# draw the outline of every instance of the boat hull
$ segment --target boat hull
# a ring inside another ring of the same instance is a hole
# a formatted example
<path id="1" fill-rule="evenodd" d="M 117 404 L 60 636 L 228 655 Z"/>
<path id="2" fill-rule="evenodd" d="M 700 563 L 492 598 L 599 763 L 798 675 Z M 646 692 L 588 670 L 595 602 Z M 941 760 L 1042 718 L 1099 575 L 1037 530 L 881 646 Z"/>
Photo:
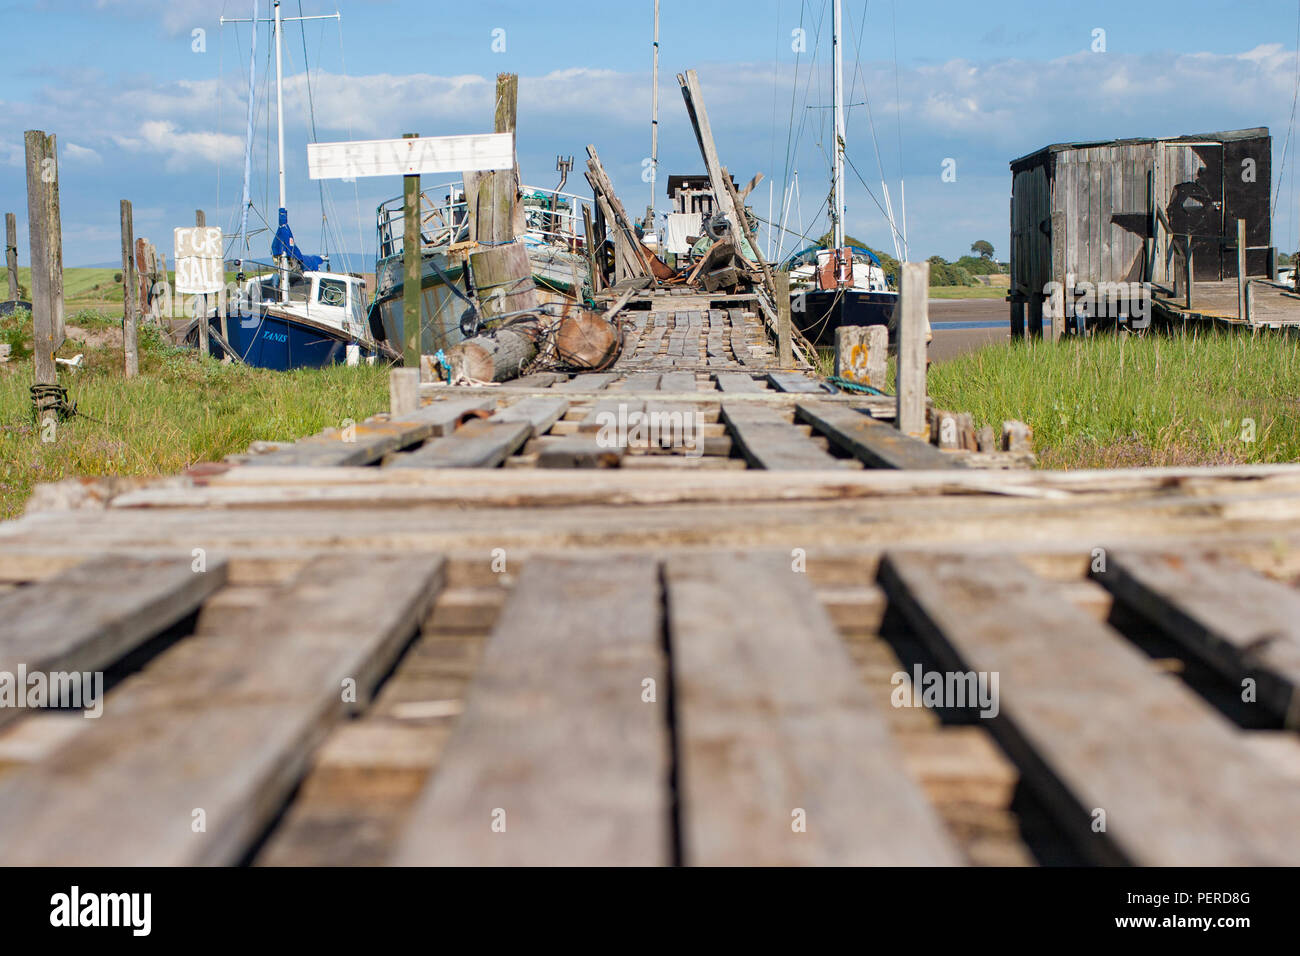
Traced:
<path id="1" fill-rule="evenodd" d="M 242 361 L 251 366 L 276 370 L 288 370 L 300 368 L 318 368 L 345 362 L 349 343 L 361 345 L 360 354 L 362 361 L 376 352 L 341 332 L 333 332 L 326 328 L 268 312 L 262 315 L 232 315 L 227 318 L 227 334 L 229 343 Z M 210 336 L 209 351 L 214 357 L 223 357 L 224 353 L 214 336 Z M 220 334 L 220 318 L 208 317 L 210 330 Z"/>
<path id="2" fill-rule="evenodd" d="M 898 295 L 894 292 L 873 292 L 855 289 L 838 290 L 818 290 L 796 293 L 792 298 L 792 320 L 804 335 L 817 346 L 834 346 L 835 330 L 843 326 L 892 326 Z"/>

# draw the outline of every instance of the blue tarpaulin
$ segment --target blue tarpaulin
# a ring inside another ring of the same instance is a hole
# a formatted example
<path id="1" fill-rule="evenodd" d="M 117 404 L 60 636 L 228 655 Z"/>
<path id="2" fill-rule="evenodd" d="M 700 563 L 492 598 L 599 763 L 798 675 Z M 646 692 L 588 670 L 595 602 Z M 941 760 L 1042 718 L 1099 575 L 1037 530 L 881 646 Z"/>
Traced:
<path id="1" fill-rule="evenodd" d="M 302 253 L 297 246 L 291 229 L 288 222 L 288 212 L 282 207 L 279 211 L 279 225 L 272 244 L 272 255 L 276 257 L 285 256 L 292 262 L 296 262 L 302 271 L 318 271 L 322 266 L 324 261 L 323 257 Z"/>

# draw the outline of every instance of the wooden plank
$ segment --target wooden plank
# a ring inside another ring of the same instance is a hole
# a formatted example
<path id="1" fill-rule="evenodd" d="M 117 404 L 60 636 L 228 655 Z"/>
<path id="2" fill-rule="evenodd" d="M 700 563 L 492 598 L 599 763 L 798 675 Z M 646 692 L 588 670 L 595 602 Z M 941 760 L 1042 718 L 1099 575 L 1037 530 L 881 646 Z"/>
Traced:
<path id="1" fill-rule="evenodd" d="M 551 391 L 567 392 L 574 391 L 581 392 L 598 391 L 604 389 L 620 376 L 616 373 L 583 373 L 565 381 L 557 382 L 550 387 Z"/>
<path id="2" fill-rule="evenodd" d="M 523 421 L 529 423 L 533 437 L 546 433 L 567 411 L 571 402 L 566 398 L 542 396 L 532 396 L 523 399 L 495 413 L 489 420 L 495 422 L 510 422 Z"/>
<path id="3" fill-rule="evenodd" d="M 466 423 L 449 435 L 432 439 L 413 451 L 399 453 L 384 462 L 385 467 L 402 468 L 494 468 L 499 466 L 522 446 L 532 434 L 532 427 L 527 421 L 501 422 L 473 420 Z"/>
<path id="4" fill-rule="evenodd" d="M 1092 576 L 1124 603 L 1161 629 L 1171 639 L 1194 653 L 1239 688 L 1247 677 L 1255 680 L 1258 702 L 1282 718 L 1288 728 L 1300 727 L 1300 591 L 1262 576 L 1234 560 L 1212 555 L 1123 552 L 1107 551 L 1105 571 L 1095 571 Z"/>
<path id="5" fill-rule="evenodd" d="M 414 809 L 394 862 L 400 865 L 665 865 L 673 862 L 667 677 L 662 645 L 662 606 L 657 564 L 647 556 L 593 559 L 531 558 L 524 567 L 489 641 L 463 715 L 431 782 Z M 646 701 L 646 681 L 653 681 L 653 699 Z"/>
<path id="6" fill-rule="evenodd" d="M 829 438 L 831 442 L 870 467 L 921 470 L 938 470 L 957 469 L 962 467 L 958 461 L 927 443 L 908 436 L 890 426 L 875 420 L 869 415 L 845 406 L 807 400 L 797 405 L 797 415 Z"/>
<path id="7" fill-rule="evenodd" d="M 206 598 L 227 582 L 227 562 L 215 559 L 197 572 L 191 556 L 178 559 L 145 560 L 115 556 L 91 560 L 43 582 L 0 595 L 0 672 L 14 674 L 21 664 L 30 672 L 99 672 L 152 638 L 193 613 Z M 0 707 L 0 725 L 25 713 L 14 707 Z"/>
<path id="8" fill-rule="evenodd" d="M 645 412 L 645 402 L 624 397 L 616 398 L 612 397 L 596 403 L 578 425 L 578 432 L 598 432 L 611 425 L 616 427 L 621 419 L 629 424 Z"/>
<path id="9" fill-rule="evenodd" d="M 602 442 L 595 433 L 575 435 L 547 440 L 540 448 L 536 467 L 548 469 L 598 468 L 617 467 L 626 450 L 623 446 L 610 445 Z"/>
<path id="10" fill-rule="evenodd" d="M 225 865 L 240 861 L 277 813 L 306 768 L 311 753 L 332 724 L 368 702 L 372 689 L 391 667 L 435 599 L 443 581 L 443 560 L 435 555 L 352 554 L 318 557 L 258 615 L 229 632 L 190 638 L 166 650 L 138 677 L 126 681 L 107 699 L 106 714 L 42 762 L 0 777 L 0 842 L 10 865 Z"/>
<path id="11" fill-rule="evenodd" d="M 812 470 L 841 468 L 846 464 L 822 449 L 802 434 L 777 411 L 759 406 L 746 406 L 724 401 L 721 413 L 731 435 L 744 456 L 752 467 L 770 470 Z"/>
<path id="12" fill-rule="evenodd" d="M 715 375 L 718 390 L 730 393 L 739 392 L 743 393 L 768 392 L 767 388 L 750 374 L 738 372 L 719 372 Z"/>
<path id="13" fill-rule="evenodd" d="M 627 375 L 625 379 L 617 385 L 617 389 L 622 392 L 650 392 L 659 390 L 659 386 L 662 374 L 658 372 L 638 372 Z M 692 378 L 692 391 L 694 383 Z"/>
<path id="14" fill-rule="evenodd" d="M 830 394 L 819 381 L 799 373 L 783 372 L 768 372 L 766 377 L 773 387 L 782 392 L 804 394 Z"/>
<path id="15" fill-rule="evenodd" d="M 661 375 L 657 387 L 660 392 L 687 393 L 697 390 L 697 384 L 694 372 L 678 371 L 666 372 Z"/>
<path id="16" fill-rule="evenodd" d="M 492 396 L 438 401 L 423 407 L 418 411 L 385 421 L 366 422 L 355 426 L 355 433 L 341 432 L 336 434 L 309 437 L 277 451 L 251 458 L 244 464 L 258 467 L 279 466 L 353 466 L 366 465 L 379 460 L 385 455 L 429 438 L 445 435 L 454 430 L 460 417 L 468 412 L 491 409 L 496 405 Z"/>
<path id="17" fill-rule="evenodd" d="M 665 563 L 670 651 L 672 657 L 680 788 L 683 863 L 690 865 L 747 866 L 826 865 L 951 865 L 959 861 L 935 814 L 904 767 L 885 718 L 857 677 L 846 650 L 804 574 L 792 573 L 788 556 L 728 555 L 672 557 Z"/>
<path id="18" fill-rule="evenodd" d="M 1242 747 L 1238 731 L 1186 686 L 1158 672 L 1138 649 L 1070 602 L 1060 586 L 1036 576 L 1010 556 L 889 553 L 881 564 L 880 579 L 892 601 L 947 673 L 999 675 L 998 713 L 986 722 L 1068 836 L 1095 862 L 1155 866 L 1295 865 L 1300 862 L 1300 832 L 1293 824 L 1300 812 L 1300 791 L 1282 785 L 1276 774 Z"/>

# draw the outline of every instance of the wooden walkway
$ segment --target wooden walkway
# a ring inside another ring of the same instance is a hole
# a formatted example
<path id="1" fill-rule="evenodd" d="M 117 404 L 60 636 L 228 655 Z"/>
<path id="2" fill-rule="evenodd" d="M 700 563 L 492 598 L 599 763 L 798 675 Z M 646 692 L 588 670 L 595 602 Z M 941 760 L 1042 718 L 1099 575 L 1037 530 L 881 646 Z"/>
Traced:
<path id="1" fill-rule="evenodd" d="M 1249 319 L 1243 319 L 1239 309 L 1237 280 L 1195 282 L 1193 288 L 1193 300 L 1190 310 L 1183 295 L 1165 295 L 1156 290 L 1153 301 L 1157 310 L 1170 320 L 1201 322 L 1229 327 L 1279 329 L 1300 327 L 1300 296 L 1292 288 L 1261 279 L 1251 279 L 1249 283 L 1250 295 Z"/>
<path id="2" fill-rule="evenodd" d="M 1300 862 L 1300 593 L 1300 466 L 1067 473 L 975 470 L 921 442 L 899 442 L 884 400 L 829 393 L 803 372 L 778 370 L 746 314 L 691 308 L 641 312 L 637 343 L 612 372 L 475 389 L 428 386 L 424 407 L 161 481 L 73 481 L 40 488 L 26 517 L 0 525 L 0 671 L 104 671 L 107 690 L 98 720 L 67 711 L 0 708 L 0 845 L 9 864 L 583 864 L 1294 865 Z M 656 442 L 601 443 L 593 414 L 682 405 L 705 416 L 702 454 Z M 966 674 L 993 697 L 926 702 L 930 676 Z"/>

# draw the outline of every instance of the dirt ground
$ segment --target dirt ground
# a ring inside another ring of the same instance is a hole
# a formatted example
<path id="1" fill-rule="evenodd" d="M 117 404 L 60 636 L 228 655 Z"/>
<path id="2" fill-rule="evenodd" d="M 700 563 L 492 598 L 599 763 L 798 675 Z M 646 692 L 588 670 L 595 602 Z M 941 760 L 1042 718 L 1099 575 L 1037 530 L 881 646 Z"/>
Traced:
<path id="1" fill-rule="evenodd" d="M 937 363 L 951 359 L 989 344 L 1004 344 L 1010 341 L 1008 304 L 997 299 L 934 300 L 929 301 L 929 313 L 933 337 L 929 351 L 930 360 Z M 998 323 L 997 327 L 972 329 L 951 327 L 953 324 L 972 323 Z"/>

